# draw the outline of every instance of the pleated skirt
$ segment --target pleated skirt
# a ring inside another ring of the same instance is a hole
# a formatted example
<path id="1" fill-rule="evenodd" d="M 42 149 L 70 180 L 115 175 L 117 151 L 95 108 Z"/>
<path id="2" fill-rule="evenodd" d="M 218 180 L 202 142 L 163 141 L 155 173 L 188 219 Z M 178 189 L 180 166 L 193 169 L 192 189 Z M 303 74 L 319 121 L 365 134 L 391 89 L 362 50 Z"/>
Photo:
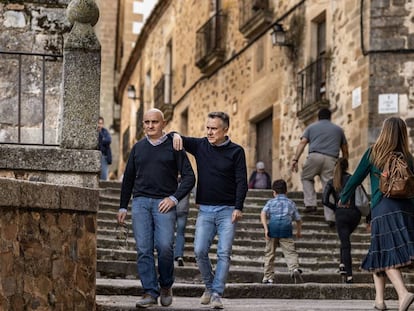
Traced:
<path id="1" fill-rule="evenodd" d="M 411 264 L 414 259 L 414 205 L 412 201 L 408 199 L 394 199 L 383 197 L 378 205 L 373 208 L 371 212 L 372 217 L 371 226 L 371 244 L 367 255 L 361 265 L 361 269 L 373 272 L 379 272 L 391 268 L 400 268 Z"/>

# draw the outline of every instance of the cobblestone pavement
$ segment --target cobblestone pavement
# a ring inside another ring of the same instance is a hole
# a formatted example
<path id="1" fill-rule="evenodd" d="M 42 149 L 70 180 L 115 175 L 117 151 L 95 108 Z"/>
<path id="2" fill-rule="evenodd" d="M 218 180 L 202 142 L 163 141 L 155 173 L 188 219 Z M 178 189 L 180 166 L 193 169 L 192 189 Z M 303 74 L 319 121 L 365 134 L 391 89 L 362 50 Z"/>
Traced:
<path id="1" fill-rule="evenodd" d="M 311 300 L 305 299 L 301 300 L 279 299 L 223 299 L 224 310 L 231 311 L 275 311 L 289 311 L 304 310 L 309 311 L 326 310 L 335 311 L 339 310 L 343 311 L 370 310 L 374 310 L 373 305 L 373 301 L 369 300 Z M 141 297 L 133 296 L 97 296 L 96 300 L 99 306 L 104 306 L 105 308 L 98 308 L 98 310 L 109 310 L 110 307 L 114 307 L 118 310 L 135 310 L 135 302 Z M 174 297 L 174 303 L 169 307 L 155 307 L 147 308 L 147 310 L 181 311 L 198 310 L 211 310 L 209 306 L 199 305 L 199 298 Z M 398 305 L 396 300 L 386 301 L 389 310 L 398 310 Z M 414 305 L 409 309 L 414 311 Z"/>

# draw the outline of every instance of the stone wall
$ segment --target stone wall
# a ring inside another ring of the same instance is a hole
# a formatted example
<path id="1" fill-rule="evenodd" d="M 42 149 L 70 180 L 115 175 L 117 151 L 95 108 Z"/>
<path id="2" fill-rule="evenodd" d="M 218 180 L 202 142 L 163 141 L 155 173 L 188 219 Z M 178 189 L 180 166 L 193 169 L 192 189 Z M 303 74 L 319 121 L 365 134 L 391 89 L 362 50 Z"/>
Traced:
<path id="1" fill-rule="evenodd" d="M 380 130 L 383 120 L 390 115 L 377 115 L 378 107 L 378 98 L 380 94 L 398 94 L 398 112 L 396 115 L 401 117 L 406 120 L 410 131 L 411 141 L 414 142 L 414 113 L 414 79 L 413 75 L 414 69 L 414 4 L 410 1 L 380 1 L 378 2 L 372 2 L 369 13 L 371 17 L 370 24 L 364 27 L 364 36 L 366 37 L 369 30 L 368 42 L 365 48 L 365 53 L 370 56 L 370 76 L 372 76 L 370 83 L 369 101 L 372 120 L 369 132 L 369 139 L 372 143 L 377 136 Z M 411 152 L 414 152 L 414 144 L 411 143 Z"/>
<path id="2" fill-rule="evenodd" d="M 96 262 L 96 213 L 99 202 L 99 194 L 97 190 L 91 189 L 38 183 L 0 178 L 0 207 L 1 211 L 0 228 L 0 309 L 5 311 L 30 310 L 46 311 L 53 310 L 82 310 L 87 311 L 94 310 Z"/>
<path id="3" fill-rule="evenodd" d="M 94 0 L 52 1 L 48 0 L 1 5 L 1 16 L 7 16 L 9 11 L 22 11 L 17 15 L 34 23 L 37 12 L 43 17 L 36 21 L 52 31 L 44 35 L 42 48 L 47 49 L 48 37 L 52 43 L 55 34 L 61 30 L 56 30 L 53 25 L 62 25 L 66 23 L 66 13 L 71 26 L 59 48 L 64 60 L 50 74 L 60 73 L 60 77 L 47 77 L 59 81 L 55 86 L 56 97 L 60 98 L 58 108 L 45 110 L 46 118 L 56 118 L 55 131 L 60 135 L 51 146 L 40 143 L 34 146 L 25 141 L 20 144 L 0 144 L 0 208 L 2 216 L 0 220 L 0 310 L 10 311 L 21 310 L 70 310 L 95 311 L 96 243 L 96 215 L 99 203 L 99 178 L 101 152 L 97 150 L 98 137 L 96 127 L 99 113 L 100 71 L 100 45 L 92 29 L 100 15 Z M 22 75 L 22 85 L 28 85 L 35 94 L 41 92 L 37 83 L 41 76 L 33 74 L 33 81 L 26 75 Z M 37 32 L 32 33 L 31 28 L 21 29 L 22 36 L 9 36 L 17 41 L 36 36 Z M 13 118 L 13 111 L 5 109 L 1 114 L 2 118 Z M 0 89 L 1 94 L 8 97 L 7 89 Z M 49 17 L 56 18 L 56 23 L 51 23 Z M 39 52 L 40 48 L 29 52 Z"/>

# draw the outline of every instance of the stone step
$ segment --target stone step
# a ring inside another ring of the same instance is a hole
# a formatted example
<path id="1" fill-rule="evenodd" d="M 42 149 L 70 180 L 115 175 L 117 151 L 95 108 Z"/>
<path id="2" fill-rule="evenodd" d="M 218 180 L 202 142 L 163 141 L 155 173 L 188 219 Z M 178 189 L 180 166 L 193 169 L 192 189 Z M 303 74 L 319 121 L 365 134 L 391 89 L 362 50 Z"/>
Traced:
<path id="1" fill-rule="evenodd" d="M 303 230 L 301 239 L 296 239 L 296 243 L 305 242 L 310 240 L 319 244 L 315 245 L 316 246 L 327 243 L 331 246 L 335 247 L 335 246 L 339 245 L 339 241 L 336 232 L 332 231 L 328 232 L 317 230 Z M 265 244 L 265 242 L 263 230 L 246 230 L 238 229 L 235 236 L 233 245 L 239 243 L 246 244 L 242 241 L 259 241 L 260 246 Z M 370 238 L 368 234 L 364 233 L 356 233 L 351 236 L 351 242 L 360 243 L 367 245 L 369 245 Z M 117 233 L 117 229 L 103 228 L 98 230 L 98 235 L 101 236 L 116 237 Z M 193 243 L 194 240 L 195 228 L 194 226 L 187 226 L 186 231 L 186 243 Z M 132 229 L 130 229 L 128 235 L 129 237 L 133 237 Z"/>
<path id="2" fill-rule="evenodd" d="M 97 264 L 97 271 L 100 277 L 111 278 L 132 278 L 136 276 L 137 272 L 136 261 L 108 260 L 98 259 Z M 263 275 L 263 263 L 258 261 L 248 266 L 245 261 L 240 261 L 232 258 L 231 272 L 228 279 L 230 283 L 237 281 L 240 282 L 249 283 L 253 280 L 257 282 L 261 280 Z M 330 279 L 330 282 L 337 283 L 342 282 L 337 272 L 339 263 L 338 261 L 326 261 L 311 262 L 304 260 L 300 260 L 301 269 L 304 271 L 304 275 L 311 275 L 316 278 L 321 272 L 326 272 L 337 276 L 334 278 Z M 180 276 L 187 282 L 191 282 L 195 280 L 195 275 L 198 271 L 194 259 L 185 262 L 185 267 L 177 267 L 176 270 L 177 277 Z M 275 269 L 279 271 L 286 271 L 286 263 L 279 261 L 275 261 Z M 360 261 L 353 264 L 353 270 L 355 274 L 358 274 Z M 182 275 L 183 272 L 188 270 L 192 272 L 188 275 Z M 213 265 L 217 263 L 213 257 L 211 260 Z M 256 276 L 252 279 L 252 273 Z"/>
<path id="3" fill-rule="evenodd" d="M 136 262 L 118 261 L 119 262 L 100 260 L 98 262 L 99 270 L 106 269 L 103 273 L 99 272 L 98 277 L 104 279 L 123 279 L 134 280 L 138 279 Z M 263 267 L 252 267 L 248 269 L 244 266 L 231 265 L 227 283 L 261 283 L 263 276 Z M 304 282 L 309 283 L 330 283 L 334 284 L 343 283 L 343 280 L 337 269 L 321 269 L 317 271 L 312 271 L 304 268 L 302 274 Z M 191 263 L 185 262 L 185 267 L 180 267 L 176 266 L 174 271 L 176 282 L 192 284 L 202 284 L 201 275 L 195 263 Z M 278 264 L 275 269 L 275 284 L 292 284 L 294 283 L 286 267 Z M 353 275 L 355 283 L 367 283 L 372 282 L 372 274 L 355 268 Z M 410 270 L 406 270 L 405 277 L 407 282 L 412 282 L 414 279 L 414 275 L 410 273 Z"/>
<path id="4" fill-rule="evenodd" d="M 375 292 L 372 280 L 366 283 L 342 284 L 321 283 L 307 282 L 299 284 L 270 284 L 252 283 L 248 284 L 244 283 L 227 283 L 223 297 L 228 299 L 239 298 L 288 299 L 332 299 L 345 300 L 352 299 L 371 300 L 375 299 Z M 103 279 L 97 278 L 97 295 L 128 295 L 137 296 L 142 295 L 143 292 L 139 280 L 134 280 Z M 200 297 L 204 290 L 204 286 L 200 284 L 192 284 L 176 282 L 173 286 L 173 292 L 175 297 Z M 385 299 L 397 299 L 395 291 L 391 285 L 387 284 L 385 292 Z M 414 285 L 407 285 L 410 291 L 414 290 Z"/>
<path id="5" fill-rule="evenodd" d="M 289 197 L 295 200 L 303 219 L 303 237 L 296 241 L 300 265 L 304 272 L 303 276 L 305 283 L 294 285 L 287 270 L 285 261 L 279 248 L 276 254 L 275 271 L 276 284 L 269 287 L 260 283 L 263 276 L 263 256 L 265 243 L 262 226 L 260 222 L 260 212 L 267 200 L 271 198 L 271 191 L 248 191 L 243 217 L 238 226 L 233 248 L 232 262 L 225 293 L 226 297 L 259 297 L 294 298 L 291 294 L 303 293 L 307 290 L 309 297 L 320 297 L 322 292 L 326 299 L 331 296 L 337 299 L 354 299 L 373 291 L 371 274 L 359 271 L 359 265 L 368 248 L 370 238 L 362 221 L 352 237 L 353 266 L 355 285 L 342 284 L 342 279 L 337 272 L 339 263 L 339 243 L 336 230 L 328 227 L 324 220 L 322 208 L 310 215 L 303 213 L 303 193 L 290 193 Z M 110 189 L 102 189 L 98 214 L 97 295 L 140 295 L 142 291 L 137 275 L 135 243 L 130 224 L 130 215 L 126 218 L 130 228 L 127 246 L 116 238 L 116 216 L 119 206 L 120 183 L 100 183 Z M 175 268 L 176 282 L 174 289 L 174 296 L 200 297 L 203 290 L 202 281 L 195 261 L 193 245 L 197 210 L 192 197 L 186 235 L 186 242 L 184 256 L 185 266 Z M 216 240 L 211 247 L 211 262 L 216 265 Z M 249 295 L 243 292 L 242 288 L 248 288 Z M 111 286 L 111 281 L 119 286 Z M 361 291 L 356 290 L 360 287 Z"/>
<path id="6" fill-rule="evenodd" d="M 322 222 L 308 221 L 309 222 L 304 221 L 302 225 L 302 233 L 303 237 L 307 237 L 307 235 L 312 235 L 317 234 L 317 236 L 324 236 L 324 240 L 329 239 L 337 239 L 337 233 L 335 228 L 328 228 L 326 224 Z M 255 219 L 252 220 L 244 219 L 238 222 L 236 237 L 238 234 L 245 235 L 245 233 L 251 233 L 251 237 L 257 237 L 262 240 L 263 236 L 263 227 L 259 220 Z M 98 230 L 100 234 L 104 234 L 113 235 L 118 226 L 115 216 L 110 218 L 98 218 Z M 359 226 L 353 233 L 352 237 L 355 241 L 359 240 L 368 241 L 370 234 L 366 231 L 365 224 L 361 222 Z M 189 218 L 187 221 L 186 232 L 191 233 L 195 232 L 195 218 Z M 129 218 L 126 223 L 128 226 L 129 230 L 132 234 L 132 227 Z"/>
<path id="7" fill-rule="evenodd" d="M 320 311 L 358 311 L 373 310 L 373 303 L 371 300 L 353 299 L 347 299 L 346 301 L 342 299 L 291 299 L 247 298 L 223 298 L 224 307 L 226 311 L 249 311 L 258 309 L 261 311 L 301 311 L 305 310 Z M 97 311 L 136 311 L 135 304 L 141 297 L 133 296 L 98 295 L 96 300 L 97 302 Z M 172 305 L 168 307 L 168 311 L 203 311 L 208 310 L 208 306 L 204 306 L 199 303 L 199 297 L 185 297 L 175 296 Z M 389 310 L 398 310 L 398 300 L 385 300 Z M 165 311 L 166 307 L 154 306 L 149 310 L 156 311 Z"/>
<path id="8" fill-rule="evenodd" d="M 336 255 L 339 251 L 339 241 L 326 241 L 322 242 L 311 238 L 306 240 L 302 239 L 296 241 L 296 248 L 301 258 L 301 254 L 310 254 L 315 253 L 317 257 L 319 255 L 329 254 Z M 233 254 L 239 254 L 252 255 L 256 254 L 263 255 L 265 244 L 264 240 L 256 240 L 246 239 L 238 240 L 236 239 L 233 244 Z M 135 250 L 135 242 L 133 237 L 129 237 L 127 241 L 116 239 L 114 236 L 98 235 L 98 248 L 113 250 L 120 249 L 124 249 Z M 352 242 L 352 254 L 365 254 L 368 249 L 368 244 L 364 242 Z M 193 242 L 194 236 L 187 234 L 185 248 L 186 252 L 193 252 Z M 212 252 L 216 250 L 216 240 L 214 240 L 212 246 Z"/>

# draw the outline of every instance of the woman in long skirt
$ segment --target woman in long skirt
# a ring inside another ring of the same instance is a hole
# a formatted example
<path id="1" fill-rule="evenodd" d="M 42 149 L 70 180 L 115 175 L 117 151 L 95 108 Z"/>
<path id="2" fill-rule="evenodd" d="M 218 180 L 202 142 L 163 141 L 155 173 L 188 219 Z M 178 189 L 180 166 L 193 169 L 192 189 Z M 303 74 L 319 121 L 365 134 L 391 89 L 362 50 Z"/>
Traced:
<path id="1" fill-rule="evenodd" d="M 350 199 L 356 188 L 369 173 L 371 184 L 371 243 L 368 253 L 361 266 L 365 270 L 372 272 L 376 291 L 374 308 L 378 310 L 387 310 L 384 300 L 386 275 L 393 285 L 397 293 L 399 302 L 399 311 L 407 311 L 414 300 L 414 294 L 409 292 L 405 285 L 400 269 L 411 264 L 414 258 L 414 202 L 410 199 L 396 199 L 384 197 L 379 188 L 379 177 L 383 170 L 388 156 L 391 152 L 396 151 L 403 153 L 412 170 L 414 163 L 414 158 L 409 152 L 407 128 L 405 122 L 401 119 L 394 116 L 385 120 L 379 136 L 373 146 L 367 149 L 360 161 L 357 168 L 341 193 L 339 205 L 348 206 Z"/>

